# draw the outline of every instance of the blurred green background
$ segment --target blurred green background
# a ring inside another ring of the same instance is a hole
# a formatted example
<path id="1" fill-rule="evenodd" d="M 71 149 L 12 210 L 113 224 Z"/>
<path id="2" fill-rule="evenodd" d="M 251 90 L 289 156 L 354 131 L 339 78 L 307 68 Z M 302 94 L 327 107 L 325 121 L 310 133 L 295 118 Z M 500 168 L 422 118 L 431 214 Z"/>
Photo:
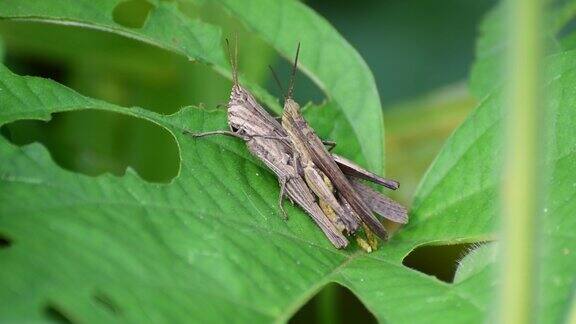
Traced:
<path id="1" fill-rule="evenodd" d="M 467 92 L 466 81 L 474 55 L 474 48 L 479 21 L 496 1 L 490 0 L 368 0 L 360 2 L 341 0 L 311 0 L 306 3 L 331 22 L 365 59 L 374 74 L 382 100 L 386 124 L 387 175 L 400 180 L 402 188 L 392 196 L 408 206 L 419 181 L 446 138 L 476 103 Z M 83 94 L 124 106 L 138 106 L 168 115 L 187 105 L 199 105 L 214 108 L 227 102 L 230 82 L 203 65 L 136 41 L 103 32 L 66 26 L 0 21 L 0 55 L 7 66 L 16 73 L 51 78 Z M 176 144 L 167 132 L 144 121 L 105 112 L 81 111 L 53 115 L 49 122 L 21 121 L 5 126 L 0 130 L 2 135 L 19 145 L 40 141 L 49 149 L 54 160 L 64 168 L 94 176 L 107 172 L 121 176 L 128 167 L 134 168 L 145 180 L 168 183 L 178 172 L 179 159 Z M 268 46 L 248 32 L 225 12 L 207 2 L 200 7 L 186 3 L 179 3 L 180 9 L 189 15 L 220 25 L 228 36 L 237 31 L 241 40 L 240 60 L 242 71 L 252 80 L 264 85 L 275 95 L 279 92 L 266 69 L 269 63 L 284 74 L 290 64 L 280 59 Z M 325 322 L 374 321 L 372 317 L 352 294 L 335 285 L 326 288 L 293 318 L 294 322 L 316 320 Z M 450 281 L 457 261 L 470 247 L 462 246 L 419 249 L 405 261 L 407 265 Z M 140 27 L 152 6 L 144 0 L 130 0 L 117 7 L 114 19 L 125 26 Z M 316 86 L 300 73 L 298 81 L 298 100 L 319 102 L 324 98 Z M 338 303 L 339 314 L 322 311 Z"/>

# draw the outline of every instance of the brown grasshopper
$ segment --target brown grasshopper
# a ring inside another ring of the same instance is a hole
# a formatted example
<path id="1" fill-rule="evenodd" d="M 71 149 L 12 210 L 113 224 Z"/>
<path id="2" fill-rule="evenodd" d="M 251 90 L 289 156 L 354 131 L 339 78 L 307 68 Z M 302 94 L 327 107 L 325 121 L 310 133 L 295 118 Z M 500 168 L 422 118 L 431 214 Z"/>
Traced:
<path id="1" fill-rule="evenodd" d="M 246 143 L 250 152 L 264 162 L 278 177 L 281 190 L 279 198 L 279 208 L 283 213 L 282 201 L 285 194 L 304 209 L 313 219 L 337 249 L 348 245 L 347 239 L 343 236 L 341 228 L 337 228 L 335 224 L 338 220 L 328 218 L 324 212 L 317 203 L 314 196 L 296 168 L 291 144 L 286 133 L 279 123 L 265 110 L 259 105 L 250 92 L 239 85 L 237 71 L 237 48 L 234 59 L 230 56 L 233 75 L 233 85 L 228 106 L 228 123 L 231 130 L 225 131 L 216 131 L 201 133 L 188 133 L 195 137 L 219 134 L 233 136 L 243 139 Z M 335 157 L 350 174 L 379 183 L 394 183 L 392 181 L 382 178 L 363 169 L 351 162 L 339 157 Z M 380 200 L 376 197 L 366 197 L 375 201 Z"/>
<path id="2" fill-rule="evenodd" d="M 309 186 L 321 199 L 325 199 L 329 206 L 335 210 L 338 215 L 346 220 L 352 213 L 346 211 L 342 206 L 349 205 L 352 210 L 368 228 L 384 240 L 388 239 L 388 234 L 385 228 L 373 214 L 370 208 L 358 193 L 352 184 L 342 171 L 333 157 L 328 151 L 320 139 L 306 121 L 301 114 L 299 105 L 293 99 L 294 82 L 300 47 L 300 43 L 298 46 L 289 87 L 284 106 L 284 111 L 282 115 L 282 125 L 288 134 L 293 145 L 295 158 L 302 167 L 304 176 Z M 321 196 L 315 189 L 313 183 L 327 183 L 329 179 L 341 196 L 341 205 L 329 195 Z M 390 187 L 397 187 L 397 183 L 385 182 Z M 366 190 L 366 193 L 373 194 L 378 192 Z M 404 219 L 402 215 L 398 219 Z"/>
<path id="3" fill-rule="evenodd" d="M 310 191 L 307 185 L 295 168 L 290 143 L 280 124 L 267 112 L 258 103 L 251 93 L 240 85 L 238 81 L 238 75 L 237 46 L 235 52 L 234 61 L 230 52 L 230 47 L 227 40 L 228 49 L 232 68 L 233 84 L 227 110 L 229 130 L 216 131 L 201 133 L 188 133 L 195 137 L 219 134 L 237 137 L 245 141 L 250 152 L 261 160 L 278 178 L 281 190 L 279 198 L 279 209 L 286 215 L 282 206 L 282 201 L 285 194 L 300 206 L 309 214 L 336 248 L 343 248 L 347 246 L 348 240 L 334 225 L 318 205 L 314 196 Z"/>

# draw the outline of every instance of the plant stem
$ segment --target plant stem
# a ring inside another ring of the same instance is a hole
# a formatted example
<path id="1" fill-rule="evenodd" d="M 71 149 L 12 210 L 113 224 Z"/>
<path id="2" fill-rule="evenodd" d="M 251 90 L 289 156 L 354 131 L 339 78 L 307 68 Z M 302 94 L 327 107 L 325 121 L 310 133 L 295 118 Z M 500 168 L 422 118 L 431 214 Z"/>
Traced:
<path id="1" fill-rule="evenodd" d="M 503 282 L 500 293 L 501 301 L 498 320 L 502 323 L 529 323 L 534 316 L 536 275 L 534 266 L 535 236 L 535 226 L 539 208 L 539 181 L 538 176 L 539 154 L 539 121 L 541 102 L 539 86 L 541 46 L 538 34 L 541 27 L 541 16 L 542 5 L 540 0 L 509 0 L 507 5 L 510 28 L 510 47 L 507 64 L 510 81 L 508 90 L 505 161 L 502 186 L 503 210 L 503 252 L 502 256 L 503 272 Z"/>

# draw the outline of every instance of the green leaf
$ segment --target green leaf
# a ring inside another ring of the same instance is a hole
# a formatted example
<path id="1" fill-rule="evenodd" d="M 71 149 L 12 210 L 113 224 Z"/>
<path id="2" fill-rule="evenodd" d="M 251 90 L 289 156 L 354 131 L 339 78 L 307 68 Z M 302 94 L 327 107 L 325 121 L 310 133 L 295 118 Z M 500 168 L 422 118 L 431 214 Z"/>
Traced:
<path id="1" fill-rule="evenodd" d="M 429 241 L 443 234 L 443 241 L 448 243 L 493 240 L 495 236 L 499 219 L 498 196 L 503 152 L 502 137 L 503 112 L 502 107 L 503 97 L 499 90 L 486 96 L 479 106 L 449 139 L 422 182 L 414 200 L 411 223 L 399 234 L 398 241 L 412 237 L 422 242 Z M 545 92 L 550 100 L 546 125 L 548 131 L 545 140 L 547 150 L 543 172 L 546 176 L 544 216 L 540 219 L 540 250 L 537 256 L 540 266 L 540 295 L 537 313 L 542 322 L 557 322 L 566 316 L 576 277 L 576 258 L 570 258 L 576 240 L 571 230 L 576 224 L 572 214 L 575 207 L 576 185 L 572 176 L 576 171 L 576 135 L 572 130 L 576 125 L 576 110 L 572 88 L 576 81 L 576 51 L 570 51 L 548 57 L 546 61 L 546 81 Z"/>
<path id="2" fill-rule="evenodd" d="M 477 109 L 447 142 L 423 181 L 414 200 L 413 221 L 402 235 L 406 235 L 411 231 L 425 235 L 435 227 L 454 226 L 453 217 L 459 215 L 473 216 L 473 218 L 464 217 L 460 222 L 475 230 L 470 233 L 454 232 L 449 241 L 466 241 L 471 239 L 484 240 L 494 237 L 500 211 L 498 193 L 502 175 L 501 165 L 503 156 L 502 137 L 503 98 L 498 89 L 503 83 L 503 54 L 508 46 L 502 5 L 487 17 L 482 25 L 482 36 L 478 42 L 477 59 L 471 77 L 471 90 L 483 101 Z M 549 56 L 545 63 L 546 74 L 544 92 L 548 101 L 545 123 L 547 134 L 544 140 L 546 144 L 545 166 L 541 169 L 545 178 L 543 215 L 539 220 L 535 256 L 539 276 L 537 306 L 533 311 L 540 322 L 558 322 L 568 317 L 574 306 L 571 301 L 576 281 L 576 262 L 570 256 L 576 239 L 568 230 L 576 224 L 570 215 L 575 206 L 572 198 L 576 192 L 576 187 L 568 174 L 575 173 L 576 149 L 576 137 L 572 130 L 576 123 L 571 89 L 574 83 L 574 51 L 561 51 L 555 36 L 574 15 L 575 2 L 567 1 L 558 5 L 552 2 L 551 7 L 546 13 L 547 22 L 540 34 L 546 42 Z M 427 226 L 419 226 L 423 221 Z M 435 218 L 437 222 L 429 222 Z"/>
<path id="3" fill-rule="evenodd" d="M 349 287 L 381 321 L 406 321 L 416 316 L 425 322 L 442 321 L 445 315 L 437 310 L 444 310 L 458 323 L 483 316 L 482 301 L 473 301 L 456 287 L 402 266 L 402 258 L 414 245 L 413 238 L 385 246 L 376 253 L 366 254 L 354 247 L 342 252 L 334 249 L 305 214 L 296 208 L 289 208 L 291 219 L 285 223 L 277 214 L 277 180 L 249 155 L 243 144 L 234 139 L 224 138 L 193 140 L 181 134 L 184 129 L 220 129 L 225 123 L 225 113 L 186 108 L 175 115 L 164 116 L 139 108 L 128 109 L 85 97 L 50 80 L 17 76 L 2 67 L 0 74 L 0 124 L 22 119 L 49 119 L 50 113 L 75 110 L 104 110 L 147 120 L 169 131 L 180 149 L 181 165 L 179 176 L 168 184 L 149 184 L 129 170 L 122 178 L 111 176 L 90 177 L 62 170 L 53 163 L 44 147 L 34 144 L 20 148 L 0 139 L 0 191 L 11 194 L 0 196 L 0 234 L 13 242 L 1 254 L 3 266 L 0 270 L 0 298 L 9 302 L 0 306 L 0 318 L 12 321 L 43 320 L 47 310 L 55 310 L 74 321 L 109 321 L 115 319 L 138 322 L 191 320 L 212 322 L 230 320 L 263 322 L 287 320 L 303 303 L 328 282 L 335 281 Z"/>

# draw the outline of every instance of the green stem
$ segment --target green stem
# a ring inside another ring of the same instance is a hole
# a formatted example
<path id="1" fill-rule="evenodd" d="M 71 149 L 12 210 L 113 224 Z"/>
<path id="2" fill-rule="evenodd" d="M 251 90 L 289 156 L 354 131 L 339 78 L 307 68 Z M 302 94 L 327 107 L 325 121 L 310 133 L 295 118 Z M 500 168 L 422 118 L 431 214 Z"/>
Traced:
<path id="1" fill-rule="evenodd" d="M 500 323 L 528 323 L 534 318 L 535 292 L 535 275 L 534 259 L 535 223 L 539 208 L 538 187 L 538 162 L 539 140 L 538 132 L 541 100 L 539 90 L 539 65 L 541 53 L 540 40 L 538 34 L 540 29 L 542 4 L 540 0 L 508 0 L 508 17 L 511 24 L 511 48 L 508 54 L 508 73 L 510 80 L 508 91 L 505 160 L 502 189 L 503 199 L 503 279 L 499 317 Z"/>

